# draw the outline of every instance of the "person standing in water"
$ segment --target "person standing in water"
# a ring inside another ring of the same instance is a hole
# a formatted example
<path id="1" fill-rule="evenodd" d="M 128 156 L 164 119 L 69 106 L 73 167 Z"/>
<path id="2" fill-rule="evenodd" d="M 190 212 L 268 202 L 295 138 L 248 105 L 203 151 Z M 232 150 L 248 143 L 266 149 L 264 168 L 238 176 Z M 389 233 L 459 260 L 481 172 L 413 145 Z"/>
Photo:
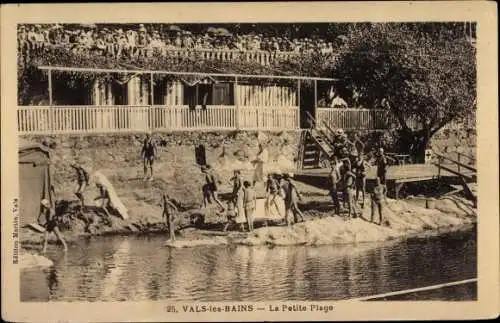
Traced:
<path id="1" fill-rule="evenodd" d="M 162 199 L 162 208 L 163 210 L 162 215 L 162 219 L 165 220 L 166 225 L 168 228 L 169 236 L 169 240 L 175 241 L 175 237 L 174 222 L 173 224 L 174 218 L 174 211 L 175 213 L 179 212 L 177 207 L 170 198 L 167 194 L 163 194 Z"/>
<path id="2" fill-rule="evenodd" d="M 285 218 L 287 225 L 290 225 L 289 218 L 290 213 L 293 213 L 294 223 L 302 222 L 305 220 L 303 214 L 298 207 L 297 202 L 298 204 L 297 198 L 302 202 L 302 196 L 291 179 L 289 174 L 285 173 L 283 176 L 283 181 L 282 186 L 284 194 L 285 208 Z"/>
<path id="3" fill-rule="evenodd" d="M 49 234 L 53 232 L 59 240 L 64 245 L 64 251 L 68 251 L 67 245 L 63 236 L 62 235 L 58 226 L 58 221 L 57 216 L 53 207 L 52 208 L 48 199 L 42 199 L 41 202 L 41 208 L 39 218 L 39 223 L 44 226 L 45 230 L 44 235 L 43 249 L 42 253 L 45 253 L 47 248 L 48 238 Z M 43 221 L 40 220 L 43 219 Z"/>
<path id="4" fill-rule="evenodd" d="M 149 180 L 153 180 L 153 167 L 154 161 L 157 156 L 157 147 L 156 143 L 152 138 L 150 133 L 148 133 L 143 143 L 141 154 L 142 160 L 143 158 L 144 177 L 143 179 L 144 181 L 148 179 L 148 168 L 150 169 L 150 173 Z"/>
<path id="5" fill-rule="evenodd" d="M 255 212 L 256 204 L 256 194 L 250 183 L 246 180 L 243 185 L 244 185 L 244 204 L 245 216 L 247 220 L 249 233 L 250 232 L 252 232 L 254 228 L 253 227 L 253 213 Z"/>
<path id="6" fill-rule="evenodd" d="M 378 176 L 376 180 L 377 181 L 377 185 L 375 186 L 371 195 L 371 222 L 373 222 L 374 215 L 375 211 L 375 208 L 378 208 L 379 220 L 379 225 L 381 225 L 383 220 L 383 202 L 386 201 L 386 196 L 387 190 L 385 185 L 381 184 L 381 180 Z"/>
<path id="7" fill-rule="evenodd" d="M 84 192 L 87 187 L 88 187 L 89 183 L 89 174 L 87 170 L 77 163 L 78 162 L 73 161 L 70 165 L 76 172 L 77 178 L 77 185 L 78 185 L 76 190 L 75 193 L 80 202 L 82 212 L 85 212 L 84 196 Z"/>

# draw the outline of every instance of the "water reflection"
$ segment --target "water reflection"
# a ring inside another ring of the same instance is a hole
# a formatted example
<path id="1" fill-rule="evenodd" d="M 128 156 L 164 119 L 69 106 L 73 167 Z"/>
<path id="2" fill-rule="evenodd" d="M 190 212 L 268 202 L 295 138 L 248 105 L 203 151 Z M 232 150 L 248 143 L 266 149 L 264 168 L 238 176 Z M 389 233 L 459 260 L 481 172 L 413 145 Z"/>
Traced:
<path id="1" fill-rule="evenodd" d="M 56 252 L 49 255 L 56 265 L 49 270 L 31 269 L 22 271 L 21 296 L 23 301 L 36 301 L 58 300 L 71 301 L 158 300 L 163 299 L 213 301 L 233 300 L 237 301 L 294 300 L 336 300 L 370 295 L 476 277 L 476 253 L 475 236 L 470 232 L 461 237 L 445 237 L 403 241 L 394 241 L 381 244 L 365 244 L 338 246 L 305 247 L 228 246 L 173 249 L 163 246 L 164 237 L 103 238 L 82 242 L 65 257 Z"/>

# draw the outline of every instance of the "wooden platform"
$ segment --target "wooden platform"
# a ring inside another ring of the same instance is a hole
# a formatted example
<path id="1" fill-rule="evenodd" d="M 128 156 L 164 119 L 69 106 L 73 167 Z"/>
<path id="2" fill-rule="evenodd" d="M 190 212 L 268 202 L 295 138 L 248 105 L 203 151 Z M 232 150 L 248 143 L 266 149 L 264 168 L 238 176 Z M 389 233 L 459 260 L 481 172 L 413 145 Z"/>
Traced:
<path id="1" fill-rule="evenodd" d="M 404 164 L 406 165 L 389 166 L 387 170 L 387 176 L 386 180 L 388 185 L 389 195 L 394 195 L 397 199 L 399 190 L 404 183 L 426 181 L 436 179 L 440 176 L 442 178 L 454 178 L 458 176 L 452 172 L 441 169 L 440 173 L 438 167 L 432 164 Z M 298 171 L 294 176 L 295 180 L 324 189 L 328 189 L 328 182 L 327 178 L 330 171 L 330 168 L 319 168 L 317 169 L 310 169 Z M 372 185 L 376 178 L 376 166 L 367 169 L 367 187 L 370 183 Z M 471 171 L 467 170 L 462 167 L 460 173 L 469 175 L 472 177 L 476 173 Z M 457 165 L 451 164 L 446 166 L 451 170 L 458 172 L 458 168 Z"/>
<path id="2" fill-rule="evenodd" d="M 389 166 L 387 170 L 387 180 L 393 180 L 397 182 L 409 182 L 433 179 L 438 177 L 438 167 L 432 164 L 405 164 L 407 165 Z M 316 169 L 309 169 L 296 172 L 295 177 L 309 176 L 316 177 L 327 177 L 330 171 L 328 168 L 318 168 Z M 372 180 L 376 179 L 376 167 L 367 168 L 367 179 Z M 440 176 L 457 176 L 450 172 L 442 170 Z M 449 168 L 458 170 L 456 165 L 449 165 Z M 473 171 L 465 172 L 466 173 L 473 174 Z M 460 171 L 464 173 L 464 169 Z"/>

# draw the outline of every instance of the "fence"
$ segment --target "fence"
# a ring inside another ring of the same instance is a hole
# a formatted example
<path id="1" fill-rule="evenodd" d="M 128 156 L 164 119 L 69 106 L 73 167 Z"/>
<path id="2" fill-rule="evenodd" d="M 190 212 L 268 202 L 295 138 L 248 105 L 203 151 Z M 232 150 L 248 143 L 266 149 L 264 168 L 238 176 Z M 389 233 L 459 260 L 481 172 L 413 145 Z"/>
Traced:
<path id="1" fill-rule="evenodd" d="M 327 108 L 318 108 L 316 118 L 318 125 L 327 125 L 333 129 L 356 130 L 387 130 L 393 117 L 388 110 L 374 109 L 369 109 Z"/>
<path id="2" fill-rule="evenodd" d="M 273 131 L 298 129 L 300 125 L 300 114 L 298 106 L 233 106 L 227 105 L 207 106 L 205 110 L 198 107 L 194 111 L 183 105 L 155 106 L 121 106 L 26 106 L 18 108 L 18 131 L 23 134 L 96 133 L 131 132 L 139 132 L 151 130 L 164 131 L 205 130 L 266 130 Z M 387 110 L 369 109 L 346 109 L 318 108 L 316 118 L 318 126 L 328 125 L 331 129 L 358 130 L 387 130 L 395 118 Z M 418 124 L 414 121 L 409 122 L 411 128 L 417 128 Z M 447 127 L 456 127 L 454 123 Z"/>
<path id="3" fill-rule="evenodd" d="M 43 106 L 18 107 L 18 130 L 20 134 L 51 134 L 74 133 L 106 133 L 129 132 L 141 132 L 150 130 L 163 131 L 216 130 L 267 130 L 272 131 L 299 129 L 299 112 L 298 107 L 290 107 L 218 106 L 207 106 L 205 110 L 199 108 L 191 110 L 186 106 L 59 106 L 55 107 Z"/>

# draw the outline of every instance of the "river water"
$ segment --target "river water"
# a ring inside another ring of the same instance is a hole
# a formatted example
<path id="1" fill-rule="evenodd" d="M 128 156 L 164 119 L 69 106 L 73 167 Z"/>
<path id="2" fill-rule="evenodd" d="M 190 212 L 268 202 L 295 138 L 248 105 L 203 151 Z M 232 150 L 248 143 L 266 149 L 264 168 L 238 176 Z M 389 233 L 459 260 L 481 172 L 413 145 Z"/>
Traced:
<path id="1" fill-rule="evenodd" d="M 207 301 L 340 300 L 421 287 L 477 277 L 476 246 L 476 233 L 475 229 L 431 237 L 375 243 L 348 245 L 275 247 L 259 246 L 217 246 L 174 249 L 163 246 L 166 239 L 162 236 L 122 237 L 104 237 L 82 240 L 72 247 L 66 256 L 59 246 L 49 246 L 47 257 L 54 261 L 54 266 L 48 269 L 32 268 L 21 271 L 21 301 L 124 301 L 157 300 Z M 476 300 L 476 289 L 472 288 L 448 288 L 445 294 L 449 300 Z M 415 298 L 421 300 L 433 299 L 429 293 L 423 293 Z"/>

